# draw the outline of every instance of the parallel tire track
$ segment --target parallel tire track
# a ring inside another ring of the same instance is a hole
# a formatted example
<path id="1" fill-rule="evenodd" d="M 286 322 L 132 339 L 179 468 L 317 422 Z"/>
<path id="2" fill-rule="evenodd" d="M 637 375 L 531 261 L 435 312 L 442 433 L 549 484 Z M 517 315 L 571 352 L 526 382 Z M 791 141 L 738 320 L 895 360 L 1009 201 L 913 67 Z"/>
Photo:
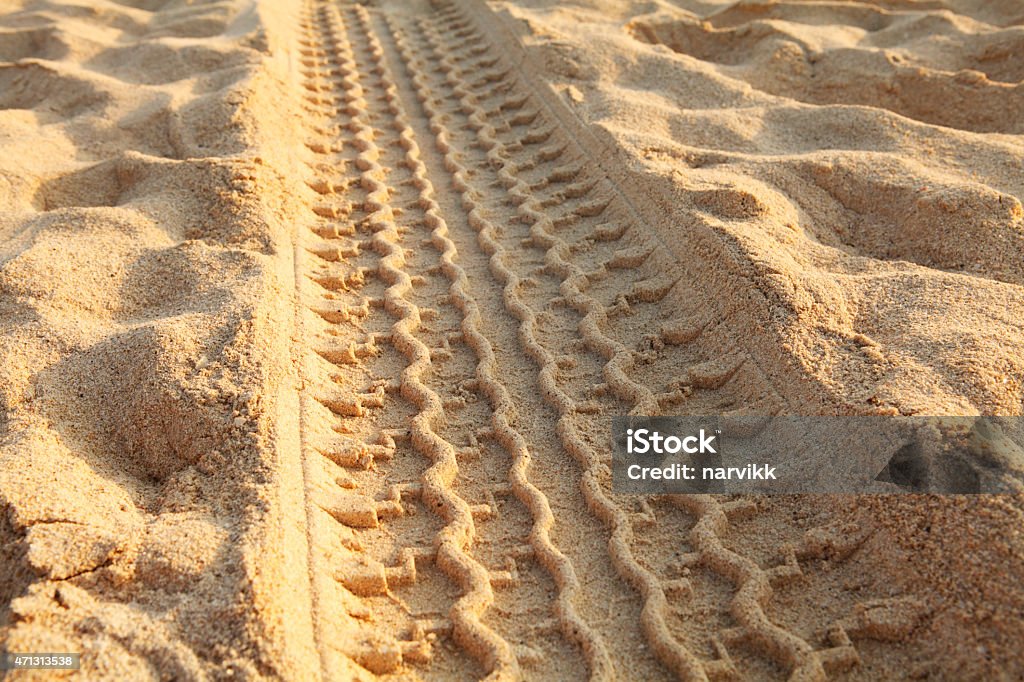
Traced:
<path id="1" fill-rule="evenodd" d="M 531 456 L 528 445 L 520 434 L 511 426 L 510 417 L 515 411 L 512 399 L 504 385 L 494 379 L 496 362 L 490 341 L 479 331 L 481 315 L 475 301 L 467 295 L 468 281 L 465 271 L 451 259 L 455 252 L 454 244 L 447 237 L 447 226 L 441 221 L 444 231 L 441 241 L 444 249 L 446 273 L 453 279 L 453 290 L 467 316 L 467 336 L 481 360 L 481 381 L 495 410 L 494 427 L 505 448 L 514 454 L 515 461 L 511 474 L 513 487 L 517 495 L 533 512 L 535 521 L 531 536 L 531 543 L 545 567 L 554 574 L 560 591 L 557 601 L 557 609 L 564 634 L 582 647 L 593 676 L 599 680 L 611 677 L 612 667 L 606 647 L 594 629 L 580 617 L 575 606 L 580 584 L 572 564 L 552 543 L 550 533 L 554 518 L 547 496 L 527 480 Z M 434 129 L 448 170 L 452 173 L 455 186 L 460 192 L 469 192 L 469 186 L 465 178 L 465 170 L 446 141 L 442 116 L 433 108 L 426 81 L 416 73 L 422 67 L 399 33 L 395 32 L 396 45 L 409 70 L 418 95 Z M 472 207 L 469 212 L 469 221 L 480 220 Z"/>
<path id="2" fill-rule="evenodd" d="M 442 267 L 451 284 L 451 290 L 456 304 L 465 315 L 463 327 L 467 340 L 480 360 L 477 377 L 494 410 L 492 423 L 496 434 L 503 447 L 513 455 L 514 461 L 510 473 L 513 492 L 531 511 L 534 521 L 530 536 L 530 542 L 540 561 L 554 577 L 559 589 L 557 610 L 565 635 L 576 640 L 586 654 L 591 670 L 601 677 L 610 669 L 605 647 L 591 627 L 576 612 L 574 600 L 580 586 L 572 564 L 551 541 L 550 531 L 554 518 L 548 499 L 528 478 L 531 456 L 529 447 L 523 436 L 511 424 L 515 409 L 512 398 L 504 384 L 498 380 L 497 361 L 490 341 L 480 332 L 481 314 L 475 298 L 471 295 L 467 273 L 455 260 L 457 250 L 448 235 L 448 227 L 433 196 L 433 187 L 410 134 L 410 157 L 415 165 L 417 177 L 421 183 L 436 246 L 442 251 Z M 398 42 L 397 49 L 406 60 L 412 59 L 408 49 Z M 448 153 L 445 161 L 455 167 L 458 162 Z M 442 125 L 435 117 L 431 117 L 431 125 Z"/>
<path id="3" fill-rule="evenodd" d="M 375 178 L 386 173 L 377 162 L 380 152 L 373 140 L 378 133 L 358 113 L 354 118 L 354 136 L 365 145 L 361 159 L 366 170 L 363 176 L 373 188 L 367 199 L 369 229 L 375 232 L 374 248 L 384 255 L 381 261 L 383 276 L 390 285 L 385 292 L 385 307 L 396 319 L 393 341 L 396 347 L 410 361 L 400 376 L 400 394 L 414 403 L 420 411 L 412 418 L 412 442 L 415 448 L 429 457 L 434 464 L 423 474 L 421 496 L 428 507 L 447 521 L 435 538 L 436 563 L 459 584 L 464 594 L 450 611 L 455 636 L 468 650 L 481 657 L 486 667 L 496 672 L 499 679 L 514 673 L 516 663 L 509 644 L 481 622 L 481 615 L 494 600 L 488 571 L 467 552 L 475 540 L 476 530 L 470 505 L 455 492 L 454 485 L 459 473 L 455 447 L 439 436 L 436 429 L 445 422 L 445 411 L 439 395 L 423 381 L 432 364 L 430 349 L 415 335 L 421 326 L 420 308 L 406 298 L 413 288 L 412 277 L 404 270 L 406 260 L 394 214 L 389 203 L 392 189 Z M 389 98 L 389 112 L 393 118 L 398 114 L 393 98 Z M 357 111 L 368 108 L 365 99 L 354 102 Z M 379 73 L 380 64 L 371 67 Z"/>
<path id="4" fill-rule="evenodd" d="M 461 179 L 470 209 L 469 214 L 472 226 L 477 230 L 482 248 L 491 255 L 492 272 L 505 285 L 505 307 L 522 322 L 520 338 L 528 353 L 541 367 L 542 390 L 547 400 L 560 410 L 558 428 L 564 447 L 578 459 L 584 468 L 582 485 L 590 508 L 610 527 L 612 535 L 608 546 L 616 567 L 645 597 L 641 623 L 659 657 L 681 676 L 697 680 L 704 676 L 700 662 L 673 638 L 663 616 L 666 599 L 658 578 L 637 562 L 631 551 L 632 528 L 627 516 L 605 492 L 600 479 L 607 476 L 606 468 L 594 450 L 576 429 L 572 416 L 577 410 L 577 404 L 560 389 L 554 378 L 558 370 L 556 360 L 537 342 L 535 313 L 519 299 L 520 277 L 505 264 L 507 250 L 495 237 L 495 227 L 475 204 L 473 191 L 478 187 L 465 183 L 467 169 L 454 161 L 451 169 L 457 180 Z M 430 24 L 423 22 L 426 39 L 453 95 L 457 97 L 488 158 L 496 169 L 506 166 L 507 152 L 496 139 L 494 128 L 487 122 L 487 113 L 476 101 L 450 56 L 444 52 L 444 43 Z M 632 384 L 616 366 L 611 373 L 614 381 L 623 382 L 632 389 Z M 466 23 L 450 25 L 449 29 L 456 33 L 466 27 Z M 501 170 L 498 177 L 508 178 L 507 171 Z M 592 331 L 596 328 L 592 319 L 588 329 Z"/>
<path id="5" fill-rule="evenodd" d="M 305 55 L 311 109 L 328 119 L 309 146 L 322 160 L 313 164 L 315 237 L 307 237 L 298 290 L 313 314 L 307 328 L 316 359 L 307 363 L 306 378 L 318 393 L 302 402 L 307 486 L 313 499 L 309 527 L 320 646 L 326 678 L 346 678 L 351 663 L 375 674 L 398 673 L 411 666 L 458 676 L 481 673 L 494 680 L 570 674 L 526 645 L 543 624 L 523 628 L 507 615 L 530 599 L 544 603 L 549 579 L 557 628 L 580 651 L 593 679 L 666 675 L 687 680 L 734 679 L 740 675 L 729 650 L 755 650 L 796 680 L 817 680 L 856 663 L 858 657 L 844 629 L 836 624 L 822 649 L 771 619 L 769 607 L 775 587 L 802 575 L 798 559 L 816 554 L 815 545 L 778 548 L 782 563 L 765 568 L 727 538 L 736 525 L 760 511 L 755 500 L 709 495 L 620 499 L 612 495 L 605 443 L 608 416 L 619 413 L 656 415 L 671 409 L 701 413 L 773 413 L 783 404 L 753 362 L 694 308 L 694 293 L 648 227 L 518 71 L 494 49 L 472 10 L 447 1 L 418 21 L 355 5 L 310 4 Z M 592 520 L 562 522 L 564 482 L 549 477 L 569 474 L 532 460 L 536 451 L 570 463 L 579 479 L 577 509 Z M 580 563 L 588 556 L 565 544 L 575 532 L 600 537 L 604 525 L 607 574 Z M 722 623 L 706 628 L 687 621 L 685 605 L 696 598 L 717 599 Z M 505 471 L 517 506 L 499 520 L 495 470 Z M 732 587 L 731 596 L 695 595 L 698 573 Z M 597 603 L 613 595 L 625 604 L 602 618 Z M 654 654 L 628 641 L 627 616 Z M 503 347 L 505 329 L 517 332 L 518 348 Z M 535 561 L 545 570 L 521 578 L 521 567 Z M 424 152 L 416 135 L 430 135 L 436 149 Z M 450 634 L 459 651 L 436 644 Z M 318 469 L 314 451 L 336 469 Z M 342 591 L 333 600 L 326 572 Z M 316 506 L 342 525 L 332 529 Z M 593 578 L 610 594 L 594 593 Z M 486 567 L 505 560 L 508 571 Z"/>
<path id="6" fill-rule="evenodd" d="M 377 674 L 397 671 L 404 663 L 430 661 L 435 622 L 387 606 L 379 597 L 394 599 L 393 590 L 406 585 L 414 587 L 420 577 L 417 562 L 441 559 L 476 574 L 452 541 L 467 532 L 468 506 L 446 488 L 445 474 L 453 476 L 444 445 L 431 432 L 432 421 L 438 419 L 438 400 L 420 383 L 426 348 L 413 336 L 420 322 L 419 310 L 403 299 L 412 286 L 412 278 L 405 272 L 401 239 L 389 204 L 391 193 L 374 129 L 368 122 L 370 105 L 360 82 L 360 72 L 338 11 L 327 4 L 308 8 L 309 46 L 307 50 L 310 100 L 326 117 L 320 138 L 309 147 L 324 159 L 316 161 L 310 186 L 318 195 L 311 208 L 319 220 L 313 227 L 318 238 L 305 237 L 306 249 L 315 256 L 300 275 L 300 297 L 312 279 L 316 293 L 303 296 L 315 316 L 305 327 L 314 360 L 307 362 L 307 381 L 312 381 L 318 406 L 304 400 L 303 416 L 307 485 L 322 509 L 341 525 L 332 529 L 315 509 L 310 512 L 310 541 L 316 573 L 329 575 L 338 585 L 334 591 L 314 574 L 319 593 L 317 621 L 325 677 L 345 678 L 352 662 Z M 382 523 L 414 512 L 410 498 L 418 498 L 432 508 L 439 503 L 453 523 L 435 531 L 443 537 L 438 547 L 425 546 L 430 529 L 421 521 L 403 529 L 393 522 L 391 532 L 382 537 Z M 381 540 L 389 535 L 399 542 L 391 560 L 367 556 L 369 548 L 391 546 Z M 434 456 L 435 465 L 423 472 L 413 457 L 410 443 Z M 387 486 L 373 470 L 390 461 L 390 473 L 404 481 Z M 398 370 L 389 347 L 405 356 L 408 365 Z M 372 618 L 390 614 L 390 626 L 372 626 Z M 376 280 L 387 287 L 376 296 L 359 293 L 377 287 Z M 388 396 L 398 394 L 414 405 L 411 410 Z M 389 327 L 376 311 L 382 307 L 394 320 Z M 377 254 L 376 260 L 358 266 L 365 252 Z M 370 378 L 363 392 L 351 390 Z M 351 138 L 340 138 L 340 130 L 351 131 Z M 324 469 L 317 471 L 309 460 L 317 460 Z M 403 427 L 412 420 L 413 434 Z M 344 468 L 331 470 L 327 461 Z"/>
<path id="7" fill-rule="evenodd" d="M 562 278 L 561 294 L 583 316 L 579 329 L 587 347 L 605 357 L 604 377 L 610 390 L 632 405 L 632 414 L 658 414 L 667 396 L 657 396 L 649 387 L 629 377 L 638 354 L 606 334 L 609 309 L 584 293 L 594 273 L 586 273 L 566 259 L 573 247 L 552 234 L 561 226 L 606 213 L 615 195 L 580 202 L 571 210 L 550 218 L 551 202 L 535 197 L 533 187 L 521 178 L 513 149 L 499 139 L 492 121 L 503 112 L 522 110 L 523 97 L 505 95 L 503 85 L 514 80 L 496 58 L 474 56 L 472 47 L 453 57 L 449 46 L 471 44 L 478 34 L 467 16 L 453 7 L 435 22 L 445 25 L 442 38 L 431 24 L 423 22 L 427 39 L 454 95 L 458 98 L 502 185 L 508 189 L 521 220 L 530 225 L 530 244 L 545 249 L 548 268 Z M 723 504 L 711 496 L 673 500 L 699 517 L 690 537 L 696 549 L 691 562 L 725 576 L 738 587 L 730 611 L 740 626 L 722 634 L 718 649 L 725 656 L 724 640 L 750 641 L 787 668 L 796 679 L 822 679 L 826 667 L 848 667 L 856 658 L 845 637 L 839 636 L 834 647 L 819 652 L 802 639 L 770 622 L 762 606 L 771 598 L 773 579 L 787 579 L 800 570 L 793 561 L 769 571 L 725 548 L 719 536 L 727 531 L 730 515 L 743 516 L 756 508 L 744 500 Z M 674 637 L 665 619 L 667 583 L 638 563 L 630 550 L 631 532 L 627 521 L 592 496 L 601 516 L 611 517 L 612 540 L 609 546 L 618 567 L 645 598 L 642 625 L 659 658 L 684 679 L 735 675 L 730 660 L 701 661 Z M 526 349 L 542 367 L 542 387 L 563 415 L 578 410 L 552 380 L 558 367 L 535 339 L 536 315 L 519 299 L 520 277 L 503 263 L 507 252 L 493 236 L 493 225 L 479 220 L 480 243 L 491 254 L 496 276 L 506 285 L 506 306 L 523 324 L 521 337 Z M 689 388 L 724 390 L 745 361 L 691 366 Z M 675 287 L 671 268 L 660 262 L 656 276 L 636 284 L 626 295 L 627 302 L 658 303 Z M 662 346 L 693 342 L 702 333 L 701 327 L 684 323 L 665 327 L 654 341 Z M 617 252 L 601 266 L 601 271 L 644 264 L 654 249 L 642 247 Z M 573 144 L 568 139 L 551 143 L 520 166 L 529 169 L 558 160 Z M 597 183 L 582 182 L 567 186 L 555 205 L 569 198 L 584 199 Z M 530 113 L 523 120 L 532 128 L 549 129 L 538 114 Z M 570 434 L 565 447 L 578 450 Z M 507 139 L 523 139 L 525 130 Z M 571 173 L 559 183 L 580 177 Z M 583 456 L 593 464 L 593 452 Z"/>
<path id="8" fill-rule="evenodd" d="M 305 274 L 330 294 L 310 306 L 328 324 L 363 326 L 380 306 L 396 320 L 387 333 L 372 333 L 361 343 L 338 343 L 339 329 L 329 329 L 330 345 L 316 344 L 316 354 L 339 367 L 367 362 L 381 353 L 379 343 L 395 347 L 408 361 L 398 378 L 372 393 L 376 402 L 340 395 L 318 395 L 317 400 L 339 416 L 364 420 L 374 418 L 369 408 L 384 406 L 387 393 L 396 393 L 416 406 L 411 418 L 410 444 L 432 460 L 419 486 L 401 485 L 383 502 L 349 494 L 327 506 L 334 518 L 351 527 L 376 527 L 386 516 L 406 513 L 404 497 L 417 497 L 446 522 L 436 533 L 433 550 L 403 548 L 396 567 L 347 563 L 334 578 L 357 596 L 391 592 L 394 587 L 417 582 L 417 564 L 430 559 L 458 584 L 462 593 L 448 612 L 449 622 L 428 623 L 431 633 L 415 622 L 409 640 L 396 640 L 397 632 L 375 632 L 368 651 L 344 648 L 355 662 L 375 673 L 397 671 L 401 665 L 430 662 L 430 635 L 450 630 L 455 640 L 496 679 L 520 678 L 518 662 L 510 644 L 482 621 L 494 598 L 492 587 L 515 579 L 506 572 L 489 572 L 469 552 L 479 532 L 473 516 L 494 513 L 487 505 L 471 505 L 455 492 L 460 473 L 457 448 L 439 433 L 454 426 L 441 397 L 430 385 L 435 355 L 451 355 L 458 340 L 440 335 L 424 325 L 424 310 L 415 303 L 415 289 L 433 276 L 417 250 L 402 246 L 417 225 L 429 229 L 454 306 L 462 313 L 461 334 L 477 358 L 476 381 L 494 408 L 492 419 L 494 437 L 510 455 L 508 466 L 512 491 L 534 518 L 526 554 L 513 547 L 522 559 L 536 556 L 552 575 L 559 590 L 577 583 L 570 563 L 553 545 L 547 532 L 554 518 L 545 496 L 527 480 L 530 453 L 525 440 L 510 423 L 511 397 L 497 376 L 492 345 L 477 328 L 481 316 L 451 242 L 410 127 L 406 121 L 368 12 L 360 6 L 342 14 L 327 4 L 311 10 L 310 31 L 320 22 L 320 35 L 309 38 L 308 58 L 326 66 L 326 75 L 337 82 L 338 96 L 323 97 L 321 82 L 307 84 L 314 106 L 338 107 L 347 121 L 338 131 L 349 130 L 356 153 L 340 157 L 335 153 L 346 141 L 313 143 L 310 149 L 336 158 L 343 171 L 352 166 L 360 172 L 352 181 L 315 178 L 310 184 L 321 196 L 359 189 L 362 199 L 354 202 L 317 203 L 312 210 L 327 221 L 361 215 L 349 228 L 318 224 L 313 230 L 324 239 L 310 241 L 307 249 L 333 267 L 359 256 L 362 246 L 378 254 L 377 267 L 360 267 L 348 275 L 324 274 L 323 264 Z M 381 446 L 344 437 L 318 449 L 341 466 L 372 466 L 376 456 L 393 459 L 397 431 L 383 431 Z M 563 601 L 559 614 L 587 651 L 601 648 L 587 639 L 588 626 L 573 615 L 571 604 Z M 375 276 L 387 286 L 379 297 L 358 296 L 354 305 L 337 305 L 342 293 L 355 293 Z M 341 634 L 332 617 L 320 615 L 321 640 Z M 341 665 L 325 662 L 327 677 L 340 676 Z M 346 239 L 362 229 L 373 235 L 368 240 Z M 415 201 L 402 200 L 407 186 L 416 189 Z M 458 424 L 474 440 L 473 424 Z M 322 525 L 310 523 L 311 534 L 321 533 Z M 321 595 L 319 611 L 331 611 Z M 394 158 L 392 147 L 401 149 L 402 159 Z M 438 296 L 432 292 L 426 302 L 436 304 Z M 348 425 L 334 429 L 342 433 L 354 430 Z M 312 68 L 311 80 L 325 75 Z M 440 313 L 431 307 L 431 320 Z M 310 537 L 315 547 L 322 539 Z"/>

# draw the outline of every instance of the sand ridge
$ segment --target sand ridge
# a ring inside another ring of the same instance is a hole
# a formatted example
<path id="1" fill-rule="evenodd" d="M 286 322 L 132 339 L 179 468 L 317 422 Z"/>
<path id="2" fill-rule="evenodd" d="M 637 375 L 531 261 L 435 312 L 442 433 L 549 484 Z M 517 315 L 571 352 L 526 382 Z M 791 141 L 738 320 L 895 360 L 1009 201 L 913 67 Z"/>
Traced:
<path id="1" fill-rule="evenodd" d="M 274 586 L 283 582 L 281 487 L 275 388 L 287 383 L 287 324 L 291 314 L 289 273 L 282 280 L 278 253 L 291 254 L 286 195 L 278 171 L 268 167 L 273 149 L 256 131 L 256 112 L 269 124 L 265 99 L 286 86 L 264 55 L 270 48 L 251 3 L 144 4 L 28 2 L 6 7 L 0 25 L 0 132 L 4 146 L 0 180 L 0 326 L 0 520 L 4 546 L 0 574 L 0 644 L 4 649 L 82 651 L 84 677 L 126 679 L 219 677 L 233 672 L 253 677 L 301 674 L 284 642 L 309 614 L 306 607 L 286 625 L 282 614 L 291 610 Z"/>
<path id="2" fill-rule="evenodd" d="M 671 194 L 676 225 L 697 224 L 719 243 L 728 243 L 726 254 L 706 254 L 706 260 L 736 253 L 741 277 L 769 298 L 761 318 L 780 317 L 779 343 L 830 391 L 852 402 L 848 409 L 863 410 L 868 406 L 912 412 L 981 410 L 1013 415 L 1020 411 L 1016 316 L 1021 255 L 1020 138 L 996 134 L 983 137 L 954 128 L 922 125 L 912 117 L 896 116 L 878 96 L 868 108 L 847 88 L 835 88 L 810 71 L 784 72 L 784 63 L 770 68 L 743 52 L 730 51 L 731 59 L 774 85 L 751 89 L 738 66 L 714 61 L 682 27 L 706 32 L 721 23 L 760 53 L 776 54 L 798 46 L 813 63 L 849 48 L 873 55 L 905 54 L 907 59 L 945 42 L 917 25 L 943 13 L 930 8 L 874 9 L 864 6 L 835 9 L 834 25 L 826 24 L 824 5 L 803 15 L 797 6 L 748 4 L 699 8 L 707 27 L 691 11 L 670 8 L 622 19 L 618 26 L 597 18 L 592 9 L 545 10 L 525 15 L 535 35 L 536 64 L 545 66 L 579 115 L 629 150 L 623 161 L 635 165 L 648 188 L 656 175 Z M 976 98 L 959 109 L 933 88 L 914 101 L 938 111 L 961 110 L 975 119 L 1017 121 L 1011 108 Z M 849 12 L 882 14 L 895 33 L 885 38 L 863 30 L 844 32 Z M 567 38 L 561 19 L 605 47 L 597 52 Z M 1008 61 L 1010 52 L 995 49 L 970 64 L 989 69 Z M 1010 18 L 1007 27 L 971 24 L 979 36 L 1020 34 Z M 807 106 L 792 83 L 838 99 Z M 964 72 L 935 71 L 935 76 L 954 83 Z M 788 34 L 815 30 L 814 45 Z M 983 371 L 957 370 L 960 360 Z M 695 55 L 671 49 L 682 44 Z M 667 84 L 652 92 L 651 83 Z"/>

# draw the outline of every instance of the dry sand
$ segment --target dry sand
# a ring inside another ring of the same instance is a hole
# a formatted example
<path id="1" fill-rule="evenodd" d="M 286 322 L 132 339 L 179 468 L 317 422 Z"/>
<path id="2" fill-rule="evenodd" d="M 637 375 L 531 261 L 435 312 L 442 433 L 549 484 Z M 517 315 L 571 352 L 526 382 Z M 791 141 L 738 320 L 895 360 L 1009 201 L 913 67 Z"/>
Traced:
<path id="1" fill-rule="evenodd" d="M 82 651 L 81 673 L 11 673 L 10 679 L 585 679 L 1024 679 L 1024 501 L 1017 497 L 624 497 L 610 492 L 607 420 L 613 414 L 1022 414 L 1024 403 L 1024 9 L 1017 0 L 449 2 L 198 1 L 12 0 L 0 4 L 0 651 Z"/>

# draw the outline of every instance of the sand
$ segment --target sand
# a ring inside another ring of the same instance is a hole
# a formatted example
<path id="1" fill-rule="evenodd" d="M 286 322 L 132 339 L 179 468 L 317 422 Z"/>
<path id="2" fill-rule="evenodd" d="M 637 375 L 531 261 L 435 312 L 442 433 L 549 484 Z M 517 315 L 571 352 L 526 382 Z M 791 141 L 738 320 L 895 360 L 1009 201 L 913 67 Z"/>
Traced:
<path id="1" fill-rule="evenodd" d="M 17 0 L 0 5 L 0 651 L 82 652 L 82 672 L 10 674 L 11 679 L 793 679 L 1019 679 L 1024 676 L 1024 500 L 1014 496 L 619 496 L 610 491 L 608 421 L 615 414 L 787 414 L 1020 415 L 1024 409 L 1024 10 L 1013 0 L 530 2 L 346 3 L 251 0 L 208 2 Z"/>

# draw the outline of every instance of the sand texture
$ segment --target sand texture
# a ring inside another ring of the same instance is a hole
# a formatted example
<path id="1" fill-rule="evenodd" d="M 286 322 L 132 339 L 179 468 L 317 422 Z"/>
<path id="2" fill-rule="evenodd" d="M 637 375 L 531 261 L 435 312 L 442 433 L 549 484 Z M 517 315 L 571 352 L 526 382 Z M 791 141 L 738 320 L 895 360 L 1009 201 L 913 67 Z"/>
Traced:
<path id="1" fill-rule="evenodd" d="M 1024 499 L 1014 496 L 626 496 L 612 493 L 607 440 L 613 414 L 1022 415 L 1024 395 L 1024 4 L 1009 0 L 435 2 L 291 0 L 11 0 L 0 4 L 0 651 L 82 652 L 81 672 L 11 673 L 9 679 L 244 680 L 1015 680 L 1024 679 Z"/>

